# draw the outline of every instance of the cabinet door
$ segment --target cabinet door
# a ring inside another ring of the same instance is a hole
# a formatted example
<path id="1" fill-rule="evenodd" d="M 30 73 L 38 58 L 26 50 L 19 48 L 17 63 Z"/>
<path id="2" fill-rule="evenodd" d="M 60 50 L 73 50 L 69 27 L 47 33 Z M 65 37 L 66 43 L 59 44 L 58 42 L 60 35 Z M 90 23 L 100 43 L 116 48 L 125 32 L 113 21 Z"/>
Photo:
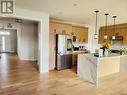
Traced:
<path id="1" fill-rule="evenodd" d="M 65 61 L 66 67 L 67 69 L 72 68 L 72 54 L 67 54 L 65 57 Z"/>
<path id="2" fill-rule="evenodd" d="M 71 34 L 72 30 L 72 25 L 66 24 L 61 24 L 61 28 L 62 34 L 72 35 Z"/>
<path id="3" fill-rule="evenodd" d="M 102 39 L 103 35 L 103 31 L 100 30 L 99 33 L 99 39 L 98 40 L 99 44 L 102 44 L 103 42 L 103 37 Z"/>
<path id="4" fill-rule="evenodd" d="M 76 32 L 75 33 L 77 38 L 77 42 L 80 43 L 81 43 L 81 35 L 82 37 L 81 32 L 82 32 L 81 29 L 82 28 L 76 27 L 75 31 L 76 29 Z"/>
<path id="5" fill-rule="evenodd" d="M 57 24 L 53 22 L 50 22 L 49 28 L 50 30 L 50 34 L 55 35 L 57 32 Z"/>
<path id="6" fill-rule="evenodd" d="M 88 28 L 83 27 L 79 27 L 73 26 L 72 32 L 73 30 L 74 35 L 76 35 L 77 41 L 79 43 L 87 43 L 88 41 Z"/>
<path id="7" fill-rule="evenodd" d="M 122 29 L 123 35 L 123 44 L 127 45 L 127 28 L 123 28 L 125 29 Z"/>
<path id="8" fill-rule="evenodd" d="M 113 31 L 110 29 L 108 29 L 106 33 L 108 37 L 109 38 L 105 40 L 104 38 L 105 32 L 104 28 L 103 30 L 99 30 L 99 41 L 98 39 L 99 43 L 99 44 L 103 44 L 105 42 L 111 43 L 111 38 L 113 34 Z"/>
<path id="9" fill-rule="evenodd" d="M 55 23 L 50 23 L 49 29 L 50 27 L 49 40 L 49 48 L 50 46 L 49 53 L 49 69 L 51 70 L 55 68 L 55 61 L 56 55 L 55 57 L 56 53 L 56 40 L 57 28 L 57 24 Z"/>
<path id="10" fill-rule="evenodd" d="M 88 41 L 88 28 L 81 28 L 81 33 L 80 31 L 81 35 L 80 33 L 81 42 L 83 43 L 87 43 Z"/>
<path id="11" fill-rule="evenodd" d="M 49 53 L 50 53 L 49 56 L 49 66 L 50 70 L 54 69 L 55 67 L 55 61 L 56 55 L 55 57 L 56 53 L 56 49 L 55 51 L 56 46 L 55 41 L 56 43 L 56 36 L 52 34 L 50 34 L 49 39 L 49 48 L 50 46 Z"/>

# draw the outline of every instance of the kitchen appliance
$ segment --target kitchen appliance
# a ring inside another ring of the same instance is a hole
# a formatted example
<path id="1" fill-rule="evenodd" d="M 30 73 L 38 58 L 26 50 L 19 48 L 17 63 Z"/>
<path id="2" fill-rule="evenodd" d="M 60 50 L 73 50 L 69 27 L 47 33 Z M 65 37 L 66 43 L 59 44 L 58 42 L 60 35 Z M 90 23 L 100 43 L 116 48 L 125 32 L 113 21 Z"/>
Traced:
<path id="1" fill-rule="evenodd" d="M 120 50 L 112 49 L 109 51 L 112 53 L 120 54 Z"/>
<path id="2" fill-rule="evenodd" d="M 56 60 L 55 69 L 58 70 L 68 69 L 72 67 L 72 54 L 73 48 L 72 44 L 73 40 L 73 37 L 68 35 L 56 35 Z"/>
<path id="3" fill-rule="evenodd" d="M 79 47 L 75 47 L 74 45 L 73 50 L 74 51 L 79 51 Z"/>
<path id="4" fill-rule="evenodd" d="M 76 42 L 76 36 L 73 36 L 73 42 Z"/>
<path id="5" fill-rule="evenodd" d="M 112 39 L 112 41 L 122 41 L 123 40 L 123 36 L 115 36 L 115 39 Z"/>

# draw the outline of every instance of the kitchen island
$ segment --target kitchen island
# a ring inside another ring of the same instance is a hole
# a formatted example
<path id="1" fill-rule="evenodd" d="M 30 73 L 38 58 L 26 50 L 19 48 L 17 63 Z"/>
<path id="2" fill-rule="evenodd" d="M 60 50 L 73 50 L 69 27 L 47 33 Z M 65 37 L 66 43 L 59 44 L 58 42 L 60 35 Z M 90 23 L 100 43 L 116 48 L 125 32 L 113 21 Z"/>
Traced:
<path id="1" fill-rule="evenodd" d="M 78 76 L 79 76 L 98 86 L 99 82 L 99 79 L 104 76 L 107 76 L 115 73 L 122 72 L 127 72 L 127 55 L 111 55 L 107 57 L 96 57 L 92 54 L 79 54 L 78 57 L 78 66 L 77 70 Z"/>

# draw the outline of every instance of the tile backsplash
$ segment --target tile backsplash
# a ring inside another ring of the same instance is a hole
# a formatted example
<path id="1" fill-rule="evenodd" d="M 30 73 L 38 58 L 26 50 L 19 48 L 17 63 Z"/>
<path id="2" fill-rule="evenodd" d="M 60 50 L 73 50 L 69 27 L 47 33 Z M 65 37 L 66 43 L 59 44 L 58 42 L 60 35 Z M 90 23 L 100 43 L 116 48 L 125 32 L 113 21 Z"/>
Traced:
<path id="1" fill-rule="evenodd" d="M 127 45 L 124 45 L 122 41 L 112 41 L 112 43 L 110 49 L 117 49 L 115 50 L 119 49 L 118 50 L 122 48 L 127 48 Z"/>

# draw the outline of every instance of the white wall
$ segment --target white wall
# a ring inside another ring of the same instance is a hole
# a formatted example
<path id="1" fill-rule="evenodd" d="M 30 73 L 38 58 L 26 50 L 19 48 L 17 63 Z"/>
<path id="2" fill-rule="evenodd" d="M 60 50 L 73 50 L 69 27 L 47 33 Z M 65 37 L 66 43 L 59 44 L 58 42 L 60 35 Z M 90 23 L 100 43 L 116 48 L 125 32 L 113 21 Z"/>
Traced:
<path id="1" fill-rule="evenodd" d="M 22 19 L 27 19 L 37 21 L 39 22 L 39 28 L 38 26 L 39 32 L 39 48 L 38 48 L 39 50 L 38 55 L 39 69 L 40 73 L 50 72 L 49 71 L 49 14 L 35 11 L 28 10 L 19 8 L 16 7 L 15 10 L 16 8 L 15 13 L 15 15 L 11 17 L 21 18 Z M 4 16 L 2 15 L 0 15 L 0 16 Z"/>
<path id="2" fill-rule="evenodd" d="M 38 47 L 35 47 L 35 43 L 37 46 L 38 44 L 37 38 L 35 38 L 38 33 L 37 28 L 35 27 L 38 27 L 34 25 L 34 22 L 28 23 L 23 23 L 25 22 L 19 24 L 19 26 L 20 26 L 18 30 L 18 53 L 21 60 L 37 60 Z M 36 49 L 36 54 L 35 52 Z"/>
<path id="3" fill-rule="evenodd" d="M 95 49 L 101 48 L 100 47 L 100 45 L 98 43 L 98 39 L 94 39 L 95 29 L 95 25 L 93 24 L 91 24 L 86 26 L 90 27 L 89 28 L 88 32 L 89 30 L 88 34 L 89 32 L 88 37 L 88 47 L 93 54 L 95 51 Z M 97 31 L 98 33 L 99 35 L 99 31 Z M 96 30 L 99 30 L 99 26 L 98 29 Z"/>
<path id="4" fill-rule="evenodd" d="M 29 10 L 22 9 L 18 8 L 16 8 L 15 18 L 16 17 L 23 18 L 25 19 L 34 20 L 39 22 L 38 28 L 39 34 L 39 40 L 38 55 L 38 61 L 40 74 L 41 73 L 49 72 L 49 14 L 37 12 Z"/>
<path id="5" fill-rule="evenodd" d="M 37 45 L 38 47 L 38 37 L 37 39 L 38 31 L 37 22 L 24 20 L 22 21 L 24 22 L 20 23 L 15 22 L 15 19 L 11 18 L 4 18 L 2 19 L 1 17 L 0 21 L 2 26 L 3 24 L 6 27 L 9 23 L 13 26 L 12 29 L 4 30 L 5 31 L 11 32 L 10 33 L 11 35 L 10 36 L 6 36 L 6 51 L 15 51 L 17 52 L 20 59 L 23 60 L 37 60 L 38 49 Z M 15 36 L 13 32 L 17 32 Z M 18 51 L 17 49 L 18 46 Z M 18 45 L 17 43 L 18 41 Z M 17 44 L 17 48 L 16 46 Z M 35 51 L 36 49 L 36 53 Z M 10 39 L 12 40 L 9 40 Z"/>

